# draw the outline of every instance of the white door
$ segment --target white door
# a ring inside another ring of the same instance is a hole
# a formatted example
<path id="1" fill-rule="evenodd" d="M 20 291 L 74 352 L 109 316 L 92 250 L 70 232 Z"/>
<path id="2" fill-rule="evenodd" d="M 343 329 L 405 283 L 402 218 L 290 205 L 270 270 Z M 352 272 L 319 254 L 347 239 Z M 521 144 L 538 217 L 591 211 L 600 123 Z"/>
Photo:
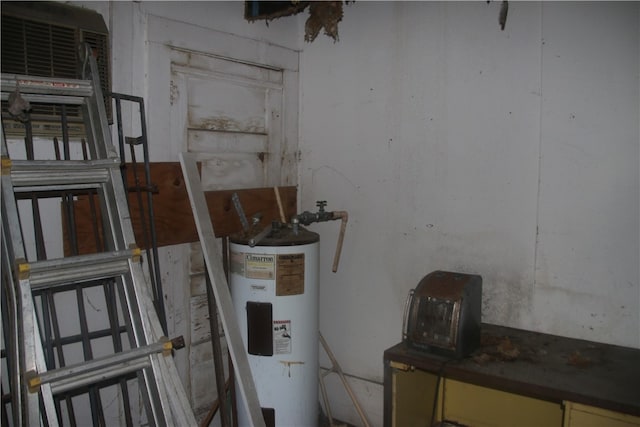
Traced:
<path id="1" fill-rule="evenodd" d="M 297 184 L 298 90 L 298 52 L 259 41 L 187 25 L 150 15 L 147 28 L 149 44 L 148 79 L 149 130 L 151 150 L 160 150 L 164 155 L 164 160 L 177 161 L 179 151 L 195 152 L 201 164 L 204 190 L 249 188 Z M 183 335 L 187 348 L 176 352 L 176 364 L 197 415 L 205 414 L 216 396 L 202 258 L 199 243 L 161 248 L 161 266 L 167 294 L 167 318 L 171 335 Z"/>

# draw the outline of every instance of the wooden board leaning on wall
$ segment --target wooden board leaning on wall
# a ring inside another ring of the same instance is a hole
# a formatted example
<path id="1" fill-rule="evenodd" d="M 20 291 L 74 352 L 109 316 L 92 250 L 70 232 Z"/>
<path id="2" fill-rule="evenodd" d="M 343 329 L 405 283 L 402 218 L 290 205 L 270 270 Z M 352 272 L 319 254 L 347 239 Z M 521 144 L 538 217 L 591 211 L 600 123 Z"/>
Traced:
<path id="1" fill-rule="evenodd" d="M 159 162 L 150 164 L 151 183 L 154 187 L 152 198 L 158 247 L 198 241 L 198 236 L 179 162 Z M 225 237 L 242 230 L 240 221 L 231 199 L 233 192 L 237 193 L 247 217 L 251 222 L 251 217 L 258 213 L 262 214 L 260 225 L 265 226 L 281 218 L 274 187 L 233 190 L 205 191 L 205 196 L 212 221 L 216 237 Z M 92 209 L 89 196 L 78 196 L 74 202 L 74 212 L 79 254 L 93 253 L 97 251 L 96 238 L 93 223 L 96 216 L 100 220 L 99 208 Z M 141 199 L 143 211 L 147 212 L 147 193 L 142 191 L 139 198 L 137 191 L 129 190 L 129 200 L 132 223 L 138 247 L 146 249 L 139 204 Z M 288 221 L 296 213 L 297 203 L 296 186 L 278 187 L 285 216 Z M 63 216 L 63 235 L 65 256 L 71 255 L 69 232 L 64 208 L 62 208 Z M 128 186 L 132 188 L 135 182 L 132 164 L 126 164 Z M 137 165 L 136 175 L 144 182 L 144 165 Z M 91 211 L 98 211 L 95 216 Z"/>

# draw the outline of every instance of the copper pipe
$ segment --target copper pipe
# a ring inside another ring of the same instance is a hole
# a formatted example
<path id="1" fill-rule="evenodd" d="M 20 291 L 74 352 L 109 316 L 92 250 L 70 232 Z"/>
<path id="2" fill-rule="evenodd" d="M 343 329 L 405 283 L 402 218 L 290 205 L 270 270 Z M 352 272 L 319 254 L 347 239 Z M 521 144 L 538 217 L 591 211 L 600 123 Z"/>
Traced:
<path id="1" fill-rule="evenodd" d="M 277 204 L 279 209 L 280 219 L 282 223 L 286 223 L 285 215 L 280 195 L 279 188 L 275 185 L 274 190 L 276 197 Z"/>
<path id="2" fill-rule="evenodd" d="M 332 271 L 337 272 L 340 257 L 343 244 L 344 236 L 348 219 L 348 213 L 345 211 L 333 211 L 333 219 L 341 219 L 342 221 L 335 254 L 334 259 Z"/>

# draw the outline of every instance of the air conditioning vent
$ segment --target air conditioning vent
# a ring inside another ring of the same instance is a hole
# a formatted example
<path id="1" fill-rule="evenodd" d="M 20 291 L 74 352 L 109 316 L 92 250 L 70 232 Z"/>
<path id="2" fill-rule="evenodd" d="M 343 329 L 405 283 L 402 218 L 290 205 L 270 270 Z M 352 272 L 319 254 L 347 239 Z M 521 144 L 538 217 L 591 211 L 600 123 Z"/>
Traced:
<path id="1" fill-rule="evenodd" d="M 97 12 L 54 2 L 2 2 L 1 39 L 1 69 L 2 73 L 64 78 L 80 78 L 80 67 L 78 56 L 78 45 L 84 41 L 91 46 L 97 60 L 103 94 L 109 93 L 111 89 L 110 56 L 108 41 L 108 31 L 103 19 Z M 50 135 L 58 127 L 55 123 L 60 121 L 60 108 L 52 105 L 34 105 L 31 114 L 34 135 L 43 134 Z M 23 134 L 22 124 L 15 122 L 5 127 L 6 134 Z M 80 109 L 67 109 L 66 114 L 69 121 L 80 120 Z M 109 120 L 111 120 L 111 100 L 105 97 L 105 104 Z M 7 112 L 6 102 L 2 102 L 2 114 Z"/>

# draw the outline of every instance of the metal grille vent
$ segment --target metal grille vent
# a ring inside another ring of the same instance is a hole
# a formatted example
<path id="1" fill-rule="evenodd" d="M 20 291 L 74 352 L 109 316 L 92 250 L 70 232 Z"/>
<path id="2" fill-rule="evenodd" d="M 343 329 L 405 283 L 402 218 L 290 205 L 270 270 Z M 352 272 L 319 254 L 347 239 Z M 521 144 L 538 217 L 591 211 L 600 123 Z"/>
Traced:
<path id="1" fill-rule="evenodd" d="M 109 93 L 111 85 L 110 58 L 106 26 L 100 15 L 95 12 L 84 9 L 46 2 L 23 3 L 19 2 L 3 2 L 2 7 L 1 34 L 1 73 L 30 75 L 61 78 L 80 78 L 80 66 L 78 58 L 78 47 L 81 42 L 87 42 L 92 48 L 97 60 L 103 94 Z M 58 106 L 39 104 L 32 104 L 32 124 L 34 134 L 50 134 L 54 127 L 51 122 L 58 122 L 60 113 Z M 81 120 L 79 107 L 67 106 L 66 114 L 69 120 Z M 109 120 L 111 120 L 111 100 L 105 96 L 105 105 Z M 16 123 L 4 130 L 11 135 L 13 125 L 18 133 L 22 126 Z M 7 103 L 2 101 L 3 116 L 7 110 Z"/>

